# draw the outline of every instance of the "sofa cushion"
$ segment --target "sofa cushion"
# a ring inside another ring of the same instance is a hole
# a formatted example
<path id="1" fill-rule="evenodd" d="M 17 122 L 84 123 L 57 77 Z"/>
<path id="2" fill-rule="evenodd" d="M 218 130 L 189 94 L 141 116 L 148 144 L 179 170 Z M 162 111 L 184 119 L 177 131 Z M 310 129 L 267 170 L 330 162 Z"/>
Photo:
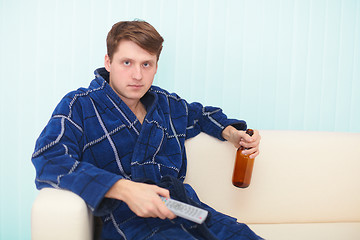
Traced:
<path id="1" fill-rule="evenodd" d="M 204 134 L 198 136 L 186 142 L 188 161 L 188 172 L 186 181 L 192 185 L 198 193 L 201 200 L 220 211 L 235 217 L 241 222 L 252 223 L 285 223 L 318 222 L 360 222 L 360 133 L 322 132 L 296 131 L 275 131 L 266 130 L 260 131 L 262 138 L 260 148 L 260 154 L 255 160 L 253 174 L 250 186 L 244 189 L 234 187 L 231 181 L 235 158 L 236 149 L 231 143 L 223 142 Z"/>
<path id="2" fill-rule="evenodd" d="M 315 223 L 293 224 L 252 224 L 248 226 L 260 236 L 268 240 L 332 240 L 355 240 L 360 239 L 360 222 L 355 222 L 351 223 Z"/>

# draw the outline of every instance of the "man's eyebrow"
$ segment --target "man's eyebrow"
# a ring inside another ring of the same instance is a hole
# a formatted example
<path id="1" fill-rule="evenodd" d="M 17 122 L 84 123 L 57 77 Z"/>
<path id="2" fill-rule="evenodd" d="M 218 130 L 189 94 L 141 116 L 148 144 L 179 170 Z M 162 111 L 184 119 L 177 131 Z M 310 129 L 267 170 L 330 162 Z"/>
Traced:
<path id="1" fill-rule="evenodd" d="M 146 60 L 142 61 L 144 62 L 156 62 L 156 60 L 152 59 L 148 59 Z"/>
<path id="2" fill-rule="evenodd" d="M 120 61 L 128 60 L 129 61 L 138 61 L 130 57 L 123 57 L 119 59 L 121 60 Z M 154 59 L 143 59 L 145 60 L 141 60 L 141 62 L 156 62 L 156 60 Z"/>
<path id="3" fill-rule="evenodd" d="M 118 60 L 122 61 L 127 60 L 133 61 L 133 59 L 129 57 L 122 57 Z"/>

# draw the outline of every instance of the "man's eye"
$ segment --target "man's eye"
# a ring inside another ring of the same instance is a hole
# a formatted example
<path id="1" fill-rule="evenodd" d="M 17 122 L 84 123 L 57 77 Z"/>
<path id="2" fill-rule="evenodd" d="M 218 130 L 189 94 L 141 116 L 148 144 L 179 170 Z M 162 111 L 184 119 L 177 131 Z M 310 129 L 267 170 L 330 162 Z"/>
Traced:
<path id="1" fill-rule="evenodd" d="M 124 61 L 124 63 L 123 63 L 125 66 L 129 66 L 130 65 L 130 61 Z"/>
<path id="2" fill-rule="evenodd" d="M 149 67 L 151 65 L 148 63 L 144 63 L 143 66 L 145 67 Z"/>

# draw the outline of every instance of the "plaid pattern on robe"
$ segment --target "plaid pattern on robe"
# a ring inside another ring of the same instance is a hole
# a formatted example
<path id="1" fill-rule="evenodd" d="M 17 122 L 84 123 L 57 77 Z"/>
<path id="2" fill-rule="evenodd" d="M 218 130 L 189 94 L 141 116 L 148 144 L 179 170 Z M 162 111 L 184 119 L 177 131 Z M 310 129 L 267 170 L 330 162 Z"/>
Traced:
<path id="1" fill-rule="evenodd" d="M 186 155 L 184 147 L 184 140 L 195 136 L 202 131 L 217 138 L 222 140 L 221 132 L 227 125 L 237 124 L 246 130 L 246 122 L 228 119 L 219 108 L 205 107 L 198 103 L 189 103 L 175 94 L 171 94 L 153 85 L 141 100 L 147 109 L 147 114 L 142 125 L 134 114 L 113 90 L 108 83 L 108 72 L 103 68 L 95 70 L 96 76 L 88 88 L 81 88 L 66 95 L 57 106 L 50 120 L 38 139 L 35 148 L 32 158 L 33 163 L 36 169 L 36 185 L 38 189 L 49 187 L 67 189 L 81 196 L 95 215 L 103 217 L 104 225 L 103 234 L 104 238 L 115 239 L 139 239 L 138 236 L 155 236 L 154 231 L 168 225 L 170 221 L 152 218 L 139 218 L 123 202 L 111 199 L 104 198 L 105 194 L 117 180 L 124 178 L 136 181 L 150 180 L 156 183 L 160 182 L 163 176 L 171 176 L 183 181 L 186 173 Z M 190 186 L 186 186 L 191 198 L 197 199 L 196 195 Z"/>

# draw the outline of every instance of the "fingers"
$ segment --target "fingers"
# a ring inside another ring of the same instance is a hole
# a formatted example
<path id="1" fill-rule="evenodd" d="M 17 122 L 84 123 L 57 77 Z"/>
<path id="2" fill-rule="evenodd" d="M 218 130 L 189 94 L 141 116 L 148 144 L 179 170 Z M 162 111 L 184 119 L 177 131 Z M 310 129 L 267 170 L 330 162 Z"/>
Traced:
<path id="1" fill-rule="evenodd" d="M 253 136 L 250 137 L 249 135 L 245 134 L 244 133 L 244 137 L 242 137 L 240 141 L 240 145 L 246 149 L 241 152 L 245 155 L 249 155 L 250 158 L 254 158 L 259 155 L 259 146 L 261 138 L 261 137 L 258 131 L 256 130 L 254 130 L 254 132 Z"/>
<path id="2" fill-rule="evenodd" d="M 159 198 L 160 202 L 160 205 L 158 205 L 159 214 L 158 217 L 162 219 L 173 219 L 177 216 L 175 214 L 168 209 L 163 201 Z"/>
<path id="3" fill-rule="evenodd" d="M 260 139 L 260 137 L 256 139 L 252 139 L 250 142 L 246 141 L 243 139 L 240 140 L 240 145 L 243 147 L 247 149 L 250 148 L 254 148 L 258 146 L 260 142 L 261 137 Z"/>
<path id="4" fill-rule="evenodd" d="M 164 202 L 162 201 L 160 197 L 158 197 L 158 200 L 160 201 L 156 201 L 157 210 L 158 210 L 156 218 L 157 217 L 158 217 L 162 219 L 167 219 L 165 218 L 172 219 L 173 219 L 177 216 L 169 210 L 166 206 Z M 161 188 L 157 186 L 152 186 L 154 187 L 157 194 L 163 197 L 170 198 L 170 194 L 169 190 L 162 188 Z"/>
<path id="5" fill-rule="evenodd" d="M 167 218 L 172 219 L 176 217 L 165 205 L 162 201 L 159 195 L 165 197 L 169 198 L 170 196 L 168 189 L 161 188 L 155 185 L 140 183 L 131 182 L 132 187 L 128 189 L 127 194 L 130 198 L 125 198 L 124 200 L 132 211 L 138 216 L 146 218 L 149 217 L 165 219 Z"/>
<path id="6" fill-rule="evenodd" d="M 154 189 L 155 192 L 159 195 L 163 197 L 170 198 L 170 194 L 169 190 L 168 190 L 164 188 L 159 187 L 155 185 L 153 185 Z"/>
<path id="7" fill-rule="evenodd" d="M 256 130 L 254 130 L 254 134 L 251 136 L 250 136 L 244 132 L 240 131 L 239 132 L 241 136 L 240 143 L 240 145 L 246 148 L 254 147 L 259 144 L 261 137 L 258 131 Z"/>
<path id="8" fill-rule="evenodd" d="M 139 217 L 148 218 L 148 217 L 164 219 L 172 219 L 176 217 L 166 206 L 164 202 L 159 198 L 161 197 L 158 197 L 152 200 L 151 203 L 152 204 L 143 205 L 141 209 L 136 213 Z"/>
<path id="9" fill-rule="evenodd" d="M 255 133 L 253 136 L 251 136 L 245 133 L 247 132 L 243 131 L 239 131 L 241 137 L 241 141 L 249 143 L 254 141 L 255 137 Z"/>
<path id="10" fill-rule="evenodd" d="M 242 154 L 246 155 L 250 155 L 248 156 L 252 159 L 258 156 L 260 152 L 259 149 L 258 145 L 257 147 L 247 149 L 242 151 Z"/>

